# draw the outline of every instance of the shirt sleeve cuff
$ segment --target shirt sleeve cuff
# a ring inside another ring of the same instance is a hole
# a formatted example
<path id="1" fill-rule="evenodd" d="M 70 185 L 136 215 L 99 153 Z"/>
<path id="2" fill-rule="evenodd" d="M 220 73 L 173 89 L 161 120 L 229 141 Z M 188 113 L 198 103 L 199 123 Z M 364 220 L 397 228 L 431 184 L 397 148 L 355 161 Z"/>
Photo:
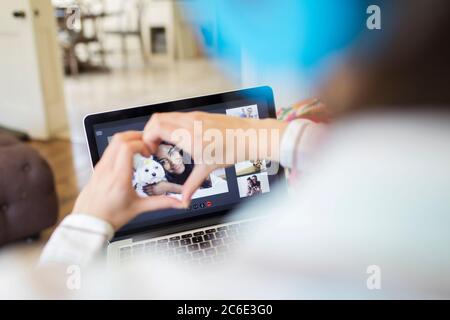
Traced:
<path id="1" fill-rule="evenodd" d="M 81 214 L 71 214 L 64 219 L 54 232 L 46 245 L 40 258 L 40 265 L 51 263 L 70 264 L 84 265 L 88 263 L 104 248 L 108 241 L 113 237 L 114 231 L 112 226 L 105 221 L 89 215 Z"/>
<path id="2" fill-rule="evenodd" d="M 289 123 L 284 133 L 281 141 L 280 154 L 280 162 L 283 167 L 288 168 L 292 168 L 296 165 L 295 163 L 295 159 L 297 152 L 297 146 L 299 145 L 301 137 L 306 127 L 313 123 L 312 121 L 305 119 L 300 119 L 289 122 Z"/>
<path id="3" fill-rule="evenodd" d="M 76 214 L 71 214 L 62 221 L 60 226 L 71 228 L 76 228 L 83 229 L 90 232 L 97 233 L 104 235 L 109 241 L 113 237 L 114 233 L 113 227 L 106 221 L 91 215 L 78 213 Z"/>

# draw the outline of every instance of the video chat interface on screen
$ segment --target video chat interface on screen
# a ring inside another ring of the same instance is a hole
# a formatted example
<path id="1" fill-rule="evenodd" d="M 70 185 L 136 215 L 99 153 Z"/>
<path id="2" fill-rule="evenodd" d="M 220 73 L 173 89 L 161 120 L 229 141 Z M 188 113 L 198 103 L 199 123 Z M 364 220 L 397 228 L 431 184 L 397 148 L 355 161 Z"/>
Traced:
<path id="1" fill-rule="evenodd" d="M 203 214 L 223 206 L 237 203 L 243 198 L 252 197 L 270 192 L 270 188 L 272 177 L 267 173 L 268 163 L 264 160 L 248 161 L 241 162 L 231 167 L 214 170 L 194 194 L 188 212 L 180 213 L 180 210 L 166 210 L 149 215 L 143 214 L 130 224 L 156 221 L 173 217 L 182 214 Z M 158 152 L 149 158 L 145 158 L 140 155 L 135 155 L 132 182 L 133 187 L 139 196 L 143 197 L 164 194 L 180 198 L 181 187 L 184 183 L 192 170 L 194 163 L 183 163 L 183 151 L 168 143 L 164 142 L 160 146 Z M 142 131 L 149 117 L 139 117 L 94 125 L 95 134 L 99 156 L 103 153 L 112 137 L 115 133 L 130 130 L 137 130 Z M 268 116 L 267 109 L 262 105 L 245 103 L 237 106 L 227 106 L 223 104 L 209 108 L 208 112 L 226 114 L 230 116 L 245 118 L 264 118 Z"/>

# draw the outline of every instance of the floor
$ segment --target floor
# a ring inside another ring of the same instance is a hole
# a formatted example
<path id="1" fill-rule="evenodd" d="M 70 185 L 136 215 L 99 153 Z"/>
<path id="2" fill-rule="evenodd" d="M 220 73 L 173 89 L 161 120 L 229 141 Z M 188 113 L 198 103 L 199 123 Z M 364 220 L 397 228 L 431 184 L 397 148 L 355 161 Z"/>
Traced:
<path id="1" fill-rule="evenodd" d="M 82 74 L 76 77 L 66 77 L 65 84 L 66 105 L 70 127 L 68 134 L 72 139 L 55 139 L 47 142 L 33 141 L 29 143 L 40 152 L 48 161 L 54 172 L 59 200 L 59 220 L 71 212 L 73 205 L 80 190 L 87 182 L 92 172 L 83 132 L 82 120 L 86 114 L 117 108 L 154 103 L 155 102 L 230 90 L 238 88 L 238 81 L 227 78 L 206 59 L 196 59 L 168 64 L 144 66 L 130 66 L 126 69 L 119 67 L 107 73 Z M 51 228 L 44 233 L 40 243 L 47 240 L 53 229 Z"/>
<path id="2" fill-rule="evenodd" d="M 209 61 L 205 59 L 193 59 L 170 63 L 153 64 L 146 67 L 139 64 L 130 66 L 126 68 L 119 66 L 113 71 L 109 73 L 85 74 L 78 77 L 67 77 L 65 83 L 65 92 L 71 131 L 72 140 L 77 142 L 84 141 L 84 135 L 82 125 L 82 120 L 86 114 L 114 109 L 147 104 L 163 101 L 235 89 L 239 88 L 239 82 L 228 78 Z"/>

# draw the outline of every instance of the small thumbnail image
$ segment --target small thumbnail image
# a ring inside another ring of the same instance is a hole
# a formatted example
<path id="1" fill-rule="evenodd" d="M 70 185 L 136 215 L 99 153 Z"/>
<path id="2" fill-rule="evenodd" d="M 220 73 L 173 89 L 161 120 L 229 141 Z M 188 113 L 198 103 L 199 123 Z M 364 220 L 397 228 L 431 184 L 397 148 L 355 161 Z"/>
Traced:
<path id="1" fill-rule="evenodd" d="M 226 109 L 226 114 L 230 116 L 233 116 L 243 118 L 251 118 L 255 119 L 259 118 L 258 110 L 258 106 L 255 104 L 256 105 L 252 105 L 234 108 L 228 109 Z"/>
<path id="2" fill-rule="evenodd" d="M 266 172 L 262 173 L 259 173 L 246 176 L 238 177 L 237 180 L 240 198 L 246 197 L 250 197 L 265 193 L 270 191 L 268 176 Z"/>
<path id="3" fill-rule="evenodd" d="M 267 170 L 268 163 L 264 160 L 256 160 L 254 161 L 245 161 L 235 164 L 236 177 L 257 173 L 266 172 Z"/>
<path id="4" fill-rule="evenodd" d="M 206 188 L 200 188 L 193 194 L 192 199 L 201 198 L 214 195 L 219 194 L 225 193 L 229 191 L 226 177 L 225 168 L 215 169 L 211 174 L 210 172 L 209 178 L 205 181 L 210 181 L 210 187 Z"/>

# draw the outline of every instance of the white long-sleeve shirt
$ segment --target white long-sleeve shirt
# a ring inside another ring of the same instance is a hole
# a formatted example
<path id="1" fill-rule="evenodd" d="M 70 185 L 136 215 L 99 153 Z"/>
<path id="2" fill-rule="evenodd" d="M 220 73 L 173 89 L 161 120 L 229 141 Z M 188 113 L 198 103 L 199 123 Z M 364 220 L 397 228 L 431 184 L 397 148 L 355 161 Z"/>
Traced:
<path id="1" fill-rule="evenodd" d="M 160 264 L 157 258 L 151 259 L 117 270 L 106 271 L 105 266 L 93 263 L 83 271 L 82 289 L 55 293 L 64 297 L 103 298 L 387 298 L 450 298 L 450 142 L 450 128 L 448 119 L 417 114 L 408 118 L 387 114 L 349 119 L 327 127 L 327 136 L 316 153 L 311 150 L 320 127 L 303 119 L 290 124 L 283 138 L 281 150 L 281 164 L 296 167 L 301 171 L 297 182 L 288 194 L 281 194 L 275 190 L 269 199 L 242 206 L 236 215 L 263 210 L 272 215 L 249 232 L 226 264 L 198 272 L 184 266 Z M 41 259 L 41 264 L 56 263 L 84 265 L 91 261 L 104 247 L 113 234 L 111 226 L 106 222 L 87 215 L 78 214 L 67 217 L 55 231 L 44 250 Z"/>

